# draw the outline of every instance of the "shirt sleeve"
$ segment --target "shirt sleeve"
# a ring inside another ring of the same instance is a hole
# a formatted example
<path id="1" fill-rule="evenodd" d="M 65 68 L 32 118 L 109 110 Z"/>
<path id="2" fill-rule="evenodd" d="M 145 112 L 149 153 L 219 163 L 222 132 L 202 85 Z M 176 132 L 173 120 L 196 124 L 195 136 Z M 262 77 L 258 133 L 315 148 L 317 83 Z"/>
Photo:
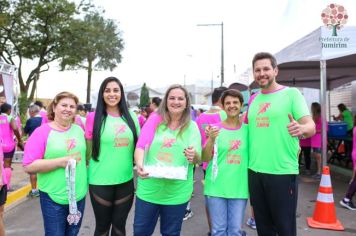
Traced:
<path id="1" fill-rule="evenodd" d="M 251 96 L 248 102 L 248 106 L 246 110 L 245 115 L 243 118 L 243 123 L 248 124 L 248 113 L 250 105 L 252 102 L 256 97 L 258 93 L 257 91 L 256 93 Z"/>
<path id="2" fill-rule="evenodd" d="M 38 159 L 43 159 L 45 154 L 48 136 L 51 130 L 51 128 L 47 125 L 42 125 L 42 126 L 36 129 L 35 130 L 32 134 L 27 141 L 24 149 L 23 166 L 26 166 L 30 164 L 34 161 Z"/>
<path id="3" fill-rule="evenodd" d="M 162 117 L 156 113 L 152 113 L 146 121 L 144 126 L 142 127 L 138 141 L 136 145 L 136 148 L 144 149 L 146 145 L 150 145 L 152 143 L 154 136 L 156 130 L 158 126 L 161 122 L 162 121 Z"/>
<path id="4" fill-rule="evenodd" d="M 310 114 L 307 104 L 303 96 L 299 90 L 295 88 L 290 88 L 290 93 L 292 101 L 292 115 L 295 120 L 299 120 L 301 118 Z"/>
<path id="5" fill-rule="evenodd" d="M 93 135 L 93 131 L 94 123 L 95 112 L 92 112 L 88 114 L 86 119 L 85 130 L 85 138 L 91 140 Z"/>

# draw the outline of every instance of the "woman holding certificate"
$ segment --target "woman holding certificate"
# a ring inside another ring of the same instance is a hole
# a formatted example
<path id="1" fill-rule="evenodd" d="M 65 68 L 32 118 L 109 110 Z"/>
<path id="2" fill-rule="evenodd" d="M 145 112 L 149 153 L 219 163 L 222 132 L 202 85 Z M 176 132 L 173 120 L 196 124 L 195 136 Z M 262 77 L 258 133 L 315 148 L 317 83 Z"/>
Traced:
<path id="1" fill-rule="evenodd" d="M 193 190 L 193 164 L 200 162 L 201 143 L 199 130 L 195 122 L 191 120 L 190 110 L 191 104 L 187 90 L 182 85 L 172 85 L 168 89 L 156 113 L 152 114 L 145 123 L 138 141 L 135 152 L 135 160 L 137 168 L 138 180 L 136 195 L 135 215 L 134 224 L 134 235 L 139 236 L 153 235 L 153 233 L 159 216 L 160 218 L 160 227 L 162 235 L 180 235 L 181 227 L 187 204 L 191 197 Z"/>

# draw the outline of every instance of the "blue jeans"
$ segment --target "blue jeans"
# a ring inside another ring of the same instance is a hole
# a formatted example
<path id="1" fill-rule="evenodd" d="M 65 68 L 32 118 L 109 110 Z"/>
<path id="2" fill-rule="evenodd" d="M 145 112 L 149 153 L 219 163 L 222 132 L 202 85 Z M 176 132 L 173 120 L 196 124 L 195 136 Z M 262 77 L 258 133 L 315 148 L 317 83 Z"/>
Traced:
<path id="1" fill-rule="evenodd" d="M 246 206 L 247 202 L 247 199 L 230 199 L 217 197 L 205 196 L 206 202 L 209 212 L 212 228 L 211 236 L 241 236 L 241 227 L 244 216 Z"/>
<path id="2" fill-rule="evenodd" d="M 160 231 L 163 236 L 179 236 L 181 231 L 181 227 L 187 204 L 187 203 L 176 205 L 161 205 L 147 202 L 136 197 L 135 209 L 134 226 L 134 236 L 150 236 L 153 234 L 159 215 L 160 217 Z"/>
<path id="3" fill-rule="evenodd" d="M 40 191 L 40 202 L 42 213 L 44 223 L 45 235 L 48 236 L 76 236 L 79 232 L 82 220 L 84 214 L 85 202 L 85 198 L 77 202 L 78 209 L 82 214 L 80 221 L 77 225 L 69 225 L 67 221 L 67 217 L 69 213 L 69 206 L 56 203 L 51 199 L 47 193 Z"/>

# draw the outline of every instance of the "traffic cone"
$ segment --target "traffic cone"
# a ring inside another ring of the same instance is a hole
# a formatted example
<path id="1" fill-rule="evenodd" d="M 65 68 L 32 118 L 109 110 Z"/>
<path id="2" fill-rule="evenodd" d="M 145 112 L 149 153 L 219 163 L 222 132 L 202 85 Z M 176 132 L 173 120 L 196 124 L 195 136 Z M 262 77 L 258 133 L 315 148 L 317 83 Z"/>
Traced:
<path id="1" fill-rule="evenodd" d="M 310 227 L 324 229 L 337 230 L 341 231 L 345 229 L 344 228 L 341 223 L 336 217 L 336 212 L 334 202 L 330 176 L 330 170 L 328 166 L 324 166 L 322 176 L 318 193 L 317 200 L 314 212 L 313 217 L 307 217 L 307 222 Z"/>

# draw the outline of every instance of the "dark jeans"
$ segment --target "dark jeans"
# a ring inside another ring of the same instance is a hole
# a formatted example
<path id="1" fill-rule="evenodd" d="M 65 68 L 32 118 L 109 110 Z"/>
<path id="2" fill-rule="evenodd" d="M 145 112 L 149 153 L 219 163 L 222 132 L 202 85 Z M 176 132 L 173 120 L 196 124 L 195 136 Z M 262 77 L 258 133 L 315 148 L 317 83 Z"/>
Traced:
<path id="1" fill-rule="evenodd" d="M 147 202 L 136 197 L 135 211 L 134 224 L 134 236 L 150 236 L 153 234 L 159 215 L 160 217 L 160 231 L 163 236 L 179 236 L 181 231 L 181 227 L 187 204 L 187 203 L 176 205 L 161 205 Z"/>
<path id="2" fill-rule="evenodd" d="M 69 225 L 67 221 L 67 217 L 69 213 L 69 206 L 56 203 L 51 199 L 47 193 L 40 191 L 40 202 L 42 213 L 44 223 L 45 235 L 48 236 L 76 236 L 79 232 L 82 220 L 84 214 L 85 202 L 85 198 L 77 202 L 78 209 L 82 214 L 80 221 L 77 225 Z"/>
<path id="3" fill-rule="evenodd" d="M 255 172 L 249 169 L 248 171 L 250 198 L 250 200 L 253 207 L 256 223 L 258 235 L 261 236 L 296 236 L 296 214 L 298 190 L 297 177 L 296 175 L 279 175 L 260 173 Z"/>

